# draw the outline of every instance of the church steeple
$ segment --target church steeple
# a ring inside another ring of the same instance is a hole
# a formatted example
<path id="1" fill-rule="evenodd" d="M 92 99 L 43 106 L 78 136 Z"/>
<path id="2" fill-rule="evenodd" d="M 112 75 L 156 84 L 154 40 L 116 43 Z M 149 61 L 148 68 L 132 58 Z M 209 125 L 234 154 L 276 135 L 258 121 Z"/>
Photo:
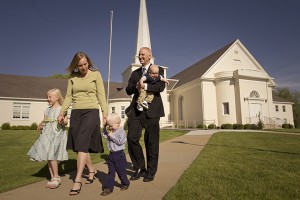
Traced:
<path id="1" fill-rule="evenodd" d="M 150 35 L 149 28 L 147 12 L 146 4 L 146 0 L 140 0 L 140 4 L 139 17 L 138 25 L 137 40 L 136 51 L 133 62 L 135 63 L 133 64 L 140 64 L 138 57 L 138 55 L 140 48 L 144 47 L 148 47 L 151 49 Z M 151 62 L 152 63 L 154 63 L 154 57 L 152 57 Z"/>

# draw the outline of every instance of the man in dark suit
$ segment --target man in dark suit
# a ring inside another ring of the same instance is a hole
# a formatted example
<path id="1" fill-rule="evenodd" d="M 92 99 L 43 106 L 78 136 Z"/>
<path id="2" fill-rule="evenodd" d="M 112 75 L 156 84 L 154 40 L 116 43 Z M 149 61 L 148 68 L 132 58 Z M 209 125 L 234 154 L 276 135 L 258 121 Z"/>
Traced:
<path id="1" fill-rule="evenodd" d="M 131 76 L 128 82 L 128 86 L 126 88 L 126 93 L 129 95 L 133 95 L 132 101 L 129 107 L 125 111 L 128 117 L 128 150 L 133 166 L 136 171 L 130 180 L 137 180 L 141 177 L 144 177 L 143 181 L 146 182 L 153 181 L 157 171 L 159 151 L 159 136 L 160 128 L 159 123 L 160 117 L 164 117 L 164 109 L 160 93 L 165 89 L 165 83 L 161 81 L 151 84 L 144 83 L 140 85 L 138 84 L 143 74 L 148 73 L 149 68 L 152 64 L 150 62 L 152 55 L 151 49 L 144 47 L 139 50 L 139 60 L 142 66 L 136 70 L 132 72 Z M 143 88 L 147 91 L 154 92 L 154 98 L 147 110 L 139 111 L 137 108 L 137 101 L 139 94 L 139 87 Z M 139 142 L 142 135 L 142 129 L 145 128 L 144 138 L 146 153 L 147 165 L 145 165 L 145 160 L 142 148 Z M 163 76 L 165 71 L 159 66 L 159 74 Z"/>

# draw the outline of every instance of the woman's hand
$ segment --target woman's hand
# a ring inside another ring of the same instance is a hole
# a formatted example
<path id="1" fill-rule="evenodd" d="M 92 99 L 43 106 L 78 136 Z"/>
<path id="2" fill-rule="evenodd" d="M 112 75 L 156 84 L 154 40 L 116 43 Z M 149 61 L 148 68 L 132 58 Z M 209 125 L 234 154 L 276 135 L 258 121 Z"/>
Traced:
<path id="1" fill-rule="evenodd" d="M 102 117 L 103 121 L 102 119 L 103 123 L 103 127 L 105 127 L 107 124 L 107 116 L 103 114 Z"/>
<path id="2" fill-rule="evenodd" d="M 57 118 L 58 123 L 63 124 L 64 122 L 64 114 L 62 113 L 60 113 Z"/>

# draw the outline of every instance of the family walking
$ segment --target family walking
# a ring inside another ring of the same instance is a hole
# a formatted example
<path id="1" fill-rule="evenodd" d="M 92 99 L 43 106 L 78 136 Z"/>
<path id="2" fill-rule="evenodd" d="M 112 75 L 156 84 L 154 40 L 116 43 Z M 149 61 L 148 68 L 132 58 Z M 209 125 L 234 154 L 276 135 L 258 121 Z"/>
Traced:
<path id="1" fill-rule="evenodd" d="M 104 153 L 102 137 L 107 141 L 107 146 L 109 153 L 107 162 L 108 168 L 108 173 L 102 186 L 102 191 L 101 195 L 105 196 L 113 193 L 115 181 L 116 172 L 121 182 L 120 189 L 123 191 L 129 189 L 130 181 L 134 181 L 143 177 L 143 182 L 148 182 L 153 181 L 158 168 L 159 146 L 159 134 L 160 130 L 159 123 L 160 117 L 164 116 L 164 112 L 162 100 L 160 94 L 165 88 L 165 83 L 168 83 L 164 76 L 164 70 L 160 67 L 151 63 L 150 62 L 152 55 L 151 49 L 144 47 L 139 50 L 139 60 L 142 66 L 136 70 L 132 72 L 126 88 L 126 93 L 133 96 L 130 105 L 126 110 L 126 114 L 128 118 L 128 132 L 127 136 L 121 124 L 121 119 L 119 115 L 115 113 L 108 114 L 104 84 L 101 74 L 94 66 L 91 60 L 85 53 L 81 52 L 76 53 L 67 69 L 71 77 L 68 82 L 65 98 L 63 98 L 59 89 L 50 89 L 47 94 L 49 106 L 45 112 L 44 119 L 37 129 L 42 132 L 38 139 L 30 149 L 28 153 L 31 160 L 38 161 L 48 161 L 48 165 L 51 179 L 47 184 L 48 188 L 55 189 L 62 183 L 58 171 L 58 162 L 68 159 L 67 149 L 71 150 L 77 154 L 77 160 L 76 164 L 77 170 L 69 195 L 78 195 L 82 189 L 83 183 L 82 177 L 84 169 L 88 169 L 88 176 L 84 184 L 92 184 L 96 178 L 97 171 L 92 163 L 90 153 Z M 135 171 L 129 180 L 127 177 L 127 162 L 125 152 L 124 153 L 126 142 L 128 143 L 128 149 L 130 158 Z M 144 138 L 146 150 L 146 158 L 144 157 L 143 150 L 139 142 L 142 136 L 142 131 L 144 127 L 145 133 Z M 67 112 L 71 108 L 71 112 L 68 132 L 65 127 L 68 125 Z"/>

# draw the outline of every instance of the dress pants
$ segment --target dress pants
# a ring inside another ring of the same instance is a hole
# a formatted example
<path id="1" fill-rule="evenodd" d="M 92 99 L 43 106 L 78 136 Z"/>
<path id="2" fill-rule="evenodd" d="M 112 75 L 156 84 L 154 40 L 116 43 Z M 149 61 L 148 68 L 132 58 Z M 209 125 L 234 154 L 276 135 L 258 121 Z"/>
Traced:
<path id="1" fill-rule="evenodd" d="M 115 173 L 117 173 L 122 185 L 127 185 L 127 187 L 130 183 L 127 177 L 126 168 L 127 170 L 127 165 L 126 156 L 123 150 L 119 150 L 121 151 L 111 152 L 109 154 L 107 163 L 108 167 L 108 174 L 107 176 L 103 187 L 112 191 L 113 191 L 115 182 Z"/>
<path id="2" fill-rule="evenodd" d="M 131 160 L 135 169 L 142 169 L 146 168 L 145 165 L 145 160 L 142 148 L 139 142 L 142 135 L 142 129 L 145 128 L 144 140 L 146 149 L 147 169 L 147 173 L 153 176 L 157 172 L 159 152 L 159 131 L 160 133 L 159 120 L 161 118 L 147 118 L 145 111 L 142 111 L 138 119 L 134 118 L 134 119 L 128 118 L 128 149 Z"/>

